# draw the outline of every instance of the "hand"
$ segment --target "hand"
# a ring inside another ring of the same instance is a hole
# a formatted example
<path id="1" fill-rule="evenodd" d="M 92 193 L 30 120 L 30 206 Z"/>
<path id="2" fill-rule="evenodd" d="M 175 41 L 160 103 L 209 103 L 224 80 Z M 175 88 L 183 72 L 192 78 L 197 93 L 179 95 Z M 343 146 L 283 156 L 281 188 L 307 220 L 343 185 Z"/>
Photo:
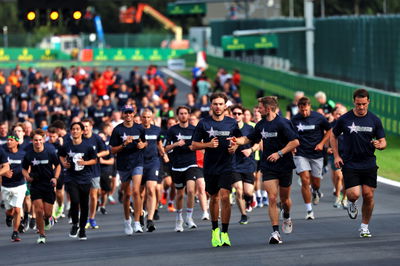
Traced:
<path id="1" fill-rule="evenodd" d="M 212 148 L 217 148 L 219 145 L 219 141 L 217 137 L 214 137 L 209 143 L 209 147 Z"/>
<path id="2" fill-rule="evenodd" d="M 280 157 L 278 153 L 276 152 L 267 157 L 267 160 L 270 162 L 276 162 L 279 158 L 280 160 Z"/>
<path id="3" fill-rule="evenodd" d="M 341 169 L 344 164 L 344 163 L 341 157 L 339 156 L 337 157 L 335 157 L 334 161 L 335 167 Z"/>
<path id="4" fill-rule="evenodd" d="M 324 146 L 324 145 L 320 143 L 318 144 L 317 144 L 314 150 L 318 151 L 322 151 Z"/>
<path id="5" fill-rule="evenodd" d="M 376 149 L 381 150 L 382 148 L 381 142 L 377 140 L 372 140 L 371 142 Z"/>
<path id="6" fill-rule="evenodd" d="M 141 141 L 140 139 L 137 145 L 137 148 L 140 149 L 144 149 L 146 147 L 146 143 Z"/>
<path id="7" fill-rule="evenodd" d="M 132 143 L 134 139 L 133 136 L 127 136 L 126 140 L 124 142 L 125 147 L 126 146 L 131 143 Z"/>
<path id="8" fill-rule="evenodd" d="M 81 159 L 77 161 L 77 164 L 81 166 L 84 166 L 85 165 L 85 161 Z"/>
<path id="9" fill-rule="evenodd" d="M 176 146 L 180 147 L 185 145 L 185 141 L 182 139 L 175 143 Z"/>
<path id="10" fill-rule="evenodd" d="M 328 154 L 333 154 L 333 149 L 332 148 L 328 148 L 327 151 Z"/>
<path id="11" fill-rule="evenodd" d="M 230 141 L 230 147 L 232 145 L 236 145 L 237 143 L 237 138 L 234 136 L 232 137 L 227 138 L 228 141 Z"/>
<path id="12" fill-rule="evenodd" d="M 33 180 L 33 178 L 29 176 L 26 178 L 27 183 L 28 181 L 30 184 Z"/>
<path id="13" fill-rule="evenodd" d="M 10 170 L 8 171 L 3 175 L 8 178 L 12 178 L 13 174 L 13 172 L 14 171 Z"/>
<path id="14" fill-rule="evenodd" d="M 235 145 L 231 145 L 228 147 L 228 151 L 230 154 L 234 154 L 236 151 L 238 147 L 238 145 L 234 144 Z"/>
<path id="15" fill-rule="evenodd" d="M 165 152 L 163 156 L 162 156 L 164 163 L 168 163 L 170 161 L 168 156 Z"/>
<path id="16" fill-rule="evenodd" d="M 70 162 L 66 161 L 65 163 L 62 163 L 64 168 L 68 169 L 72 167 L 71 166 Z"/>
<path id="17" fill-rule="evenodd" d="M 52 178 L 50 181 L 53 187 L 56 187 L 57 183 L 57 179 L 56 178 Z"/>
<path id="18" fill-rule="evenodd" d="M 246 149 L 245 149 L 241 151 L 243 153 L 245 157 L 249 157 L 252 153 L 252 149 L 250 148 Z"/>

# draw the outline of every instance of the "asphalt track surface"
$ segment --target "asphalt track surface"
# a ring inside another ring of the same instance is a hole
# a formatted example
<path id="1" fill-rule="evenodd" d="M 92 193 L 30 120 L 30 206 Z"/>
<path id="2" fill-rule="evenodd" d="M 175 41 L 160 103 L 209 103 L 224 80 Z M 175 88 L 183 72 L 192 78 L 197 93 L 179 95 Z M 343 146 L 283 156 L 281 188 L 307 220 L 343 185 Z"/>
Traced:
<path id="1" fill-rule="evenodd" d="M 360 214 L 356 220 L 350 220 L 345 210 L 332 208 L 334 199 L 330 177 L 326 176 L 322 183 L 322 191 L 325 195 L 314 209 L 316 219 L 312 221 L 304 219 L 305 209 L 297 182 L 298 176 L 294 175 L 292 189 L 293 206 L 291 214 L 294 225 L 293 234 L 282 235 L 283 245 L 268 245 L 268 239 L 272 229 L 267 216 L 267 208 L 257 208 L 249 214 L 249 223 L 243 226 L 238 223 L 240 216 L 237 208 L 234 204 L 229 232 L 233 247 L 212 248 L 210 243 L 211 233 L 210 222 L 200 220 L 200 211 L 197 203 L 194 213 L 194 219 L 198 226 L 196 230 L 185 229 L 182 233 L 174 233 L 175 214 L 167 212 L 166 208 L 160 209 L 160 220 L 156 222 L 157 230 L 151 233 L 146 232 L 125 237 L 123 230 L 122 208 L 120 204 L 108 206 L 108 215 L 96 214 L 100 229 L 87 231 L 88 241 L 80 241 L 68 237 L 70 226 L 66 219 L 61 219 L 47 234 L 47 243 L 43 245 L 36 244 L 37 234 L 31 230 L 21 235 L 22 241 L 18 243 L 10 242 L 11 230 L 6 227 L 4 211 L 0 211 L 0 265 L 155 265 L 329 265 L 400 265 L 400 225 L 399 188 L 379 184 L 375 196 L 376 204 L 370 227 L 372 238 L 364 239 L 359 237 L 358 230 L 361 220 Z"/>

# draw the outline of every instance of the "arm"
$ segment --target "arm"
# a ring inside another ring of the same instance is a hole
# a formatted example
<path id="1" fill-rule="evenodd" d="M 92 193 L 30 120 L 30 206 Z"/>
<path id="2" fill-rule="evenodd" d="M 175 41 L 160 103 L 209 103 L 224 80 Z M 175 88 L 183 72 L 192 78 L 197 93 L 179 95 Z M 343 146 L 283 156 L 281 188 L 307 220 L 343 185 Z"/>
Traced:
<path id="1" fill-rule="evenodd" d="M 387 143 L 385 138 L 381 138 L 377 140 L 373 140 L 372 143 L 376 149 L 380 150 L 384 150 L 387 146 Z"/>
<path id="2" fill-rule="evenodd" d="M 102 158 L 99 159 L 101 164 L 109 165 L 113 165 L 115 160 L 114 159 L 112 156 L 110 159 L 106 159 Z"/>
<path id="3" fill-rule="evenodd" d="M 115 154 L 119 152 L 125 148 L 128 144 L 132 143 L 133 139 L 133 137 L 132 136 L 128 136 L 127 138 L 121 145 L 117 146 L 113 146 L 111 147 L 111 151 L 114 155 Z"/>
<path id="4" fill-rule="evenodd" d="M 171 150 L 172 150 L 177 147 L 180 147 L 185 145 L 185 141 L 181 139 L 182 140 L 180 140 L 176 142 L 165 146 L 165 151 L 168 152 Z"/>
<path id="5" fill-rule="evenodd" d="M 241 152 L 247 157 L 249 157 L 251 154 L 259 149 L 260 145 L 261 144 L 257 143 L 255 144 L 251 147 L 247 149 L 242 150 Z"/>
<path id="6" fill-rule="evenodd" d="M 97 153 L 97 157 L 99 158 L 109 155 L 109 150 L 102 150 L 104 151 L 99 151 L 101 152 Z"/>
<path id="7" fill-rule="evenodd" d="M 77 163 L 80 165 L 84 166 L 88 166 L 95 165 L 97 163 L 97 159 L 91 159 L 86 161 L 82 160 L 78 161 Z"/>
<path id="8" fill-rule="evenodd" d="M 322 151 L 325 144 L 329 139 L 331 134 L 332 134 L 332 129 L 329 129 L 329 130 L 325 132 L 324 136 L 320 143 L 317 144 L 314 150 L 321 151 Z"/>
<path id="9" fill-rule="evenodd" d="M 288 142 L 286 146 L 282 149 L 279 151 L 274 153 L 269 156 L 268 156 L 267 160 L 271 162 L 275 162 L 282 157 L 287 153 L 292 151 L 297 147 L 301 144 L 300 143 L 298 139 L 294 139 L 294 140 Z"/>
<path id="10" fill-rule="evenodd" d="M 162 144 L 162 142 L 160 139 L 157 143 L 157 148 L 160 155 L 163 159 L 163 160 L 165 163 L 169 162 L 169 159 L 167 154 Z"/>
<path id="11" fill-rule="evenodd" d="M 10 172 L 10 165 L 7 161 L 6 163 L 3 163 L 1 168 L 0 171 L 0 176 L 4 176 L 9 170 Z"/>
<path id="12" fill-rule="evenodd" d="M 192 141 L 192 150 L 199 150 L 209 148 L 214 148 L 218 147 L 219 143 L 218 138 L 214 137 L 210 142 L 200 142 Z"/>
<path id="13" fill-rule="evenodd" d="M 57 184 L 57 181 L 60 175 L 61 169 L 61 165 L 59 164 L 55 167 L 54 172 L 54 176 L 51 180 L 51 182 L 53 185 L 54 188 Z"/>
<path id="14" fill-rule="evenodd" d="M 22 169 L 22 173 L 24 177 L 27 182 L 32 182 L 33 180 L 34 179 L 30 177 L 28 170 L 24 169 Z"/>
<path id="15" fill-rule="evenodd" d="M 342 159 L 339 154 L 338 147 L 338 139 L 335 134 L 331 134 L 330 139 L 330 145 L 331 145 L 334 157 L 334 163 L 336 168 L 341 168 L 343 164 L 344 164 Z"/>
<path id="16" fill-rule="evenodd" d="M 61 163 L 64 168 L 69 169 L 71 166 L 66 157 L 60 156 L 59 159 Z"/>

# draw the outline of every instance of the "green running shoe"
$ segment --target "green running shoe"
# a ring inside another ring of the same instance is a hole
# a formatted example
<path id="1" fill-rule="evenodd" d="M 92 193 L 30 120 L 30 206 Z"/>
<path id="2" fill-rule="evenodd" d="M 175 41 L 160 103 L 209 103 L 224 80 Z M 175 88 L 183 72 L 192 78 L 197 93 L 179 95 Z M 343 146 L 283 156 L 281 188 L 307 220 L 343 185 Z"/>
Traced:
<path id="1" fill-rule="evenodd" d="M 42 235 L 41 234 L 37 240 L 37 244 L 45 244 L 46 242 L 46 236 Z"/>
<path id="2" fill-rule="evenodd" d="M 221 240 L 222 246 L 231 246 L 231 244 L 228 233 L 226 232 L 222 232 L 221 235 Z"/>
<path id="3" fill-rule="evenodd" d="M 212 230 L 212 237 L 211 242 L 213 247 L 218 247 L 222 246 L 220 233 L 220 229 L 219 228 L 215 228 L 217 229 Z"/>

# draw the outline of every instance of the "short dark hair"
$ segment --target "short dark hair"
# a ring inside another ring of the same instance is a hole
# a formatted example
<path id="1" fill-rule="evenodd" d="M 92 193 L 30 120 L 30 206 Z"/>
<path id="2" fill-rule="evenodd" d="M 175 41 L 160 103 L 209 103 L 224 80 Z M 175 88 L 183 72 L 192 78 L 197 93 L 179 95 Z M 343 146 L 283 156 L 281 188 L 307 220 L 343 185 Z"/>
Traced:
<path id="1" fill-rule="evenodd" d="M 94 123 L 93 119 L 90 118 L 86 118 L 84 119 L 80 122 L 85 123 L 90 123 L 93 127 Z"/>
<path id="2" fill-rule="evenodd" d="M 233 112 L 234 109 L 240 109 L 244 114 L 244 110 L 243 106 L 239 104 L 236 104 L 229 107 L 229 109 Z"/>
<path id="3" fill-rule="evenodd" d="M 84 124 L 83 126 L 82 122 L 73 122 L 70 127 L 71 131 L 74 125 L 79 125 L 82 131 L 84 130 Z"/>
<path id="4" fill-rule="evenodd" d="M 39 128 L 33 131 L 32 132 L 30 138 L 31 136 L 32 140 L 35 135 L 39 135 L 43 137 L 47 136 L 46 135 L 46 132 L 42 129 Z"/>
<path id="5" fill-rule="evenodd" d="M 51 126 L 52 127 L 49 127 L 47 131 L 49 133 L 53 133 L 51 134 L 57 133 L 57 129 L 55 127 Z"/>
<path id="6" fill-rule="evenodd" d="M 187 110 L 189 114 L 191 113 L 191 109 L 189 107 L 185 106 L 181 105 L 183 106 L 178 106 L 176 110 L 176 111 L 177 116 L 179 112 L 182 108 L 183 109 Z"/>
<path id="7" fill-rule="evenodd" d="M 51 125 L 51 126 L 56 128 L 59 129 L 64 129 L 64 130 L 66 129 L 66 125 L 64 121 L 60 120 L 55 120 Z"/>
<path id="8" fill-rule="evenodd" d="M 310 99 L 307 97 L 303 97 L 298 100 L 298 104 L 297 105 L 299 106 L 310 105 L 311 103 Z"/>
<path id="9" fill-rule="evenodd" d="M 278 101 L 276 96 L 267 96 L 259 98 L 258 97 L 258 102 L 262 104 L 265 107 L 269 107 L 273 110 L 271 111 L 275 111 L 278 106 Z"/>
<path id="10" fill-rule="evenodd" d="M 228 99 L 227 95 L 223 92 L 217 92 L 213 93 L 210 97 L 210 103 L 212 103 L 214 99 L 220 98 L 224 99 L 224 102 L 227 103 Z"/>
<path id="11" fill-rule="evenodd" d="M 369 98 L 369 94 L 367 90 L 363 89 L 356 89 L 353 93 L 353 100 L 355 100 L 357 98 L 363 98 L 367 97 L 368 100 Z"/>

